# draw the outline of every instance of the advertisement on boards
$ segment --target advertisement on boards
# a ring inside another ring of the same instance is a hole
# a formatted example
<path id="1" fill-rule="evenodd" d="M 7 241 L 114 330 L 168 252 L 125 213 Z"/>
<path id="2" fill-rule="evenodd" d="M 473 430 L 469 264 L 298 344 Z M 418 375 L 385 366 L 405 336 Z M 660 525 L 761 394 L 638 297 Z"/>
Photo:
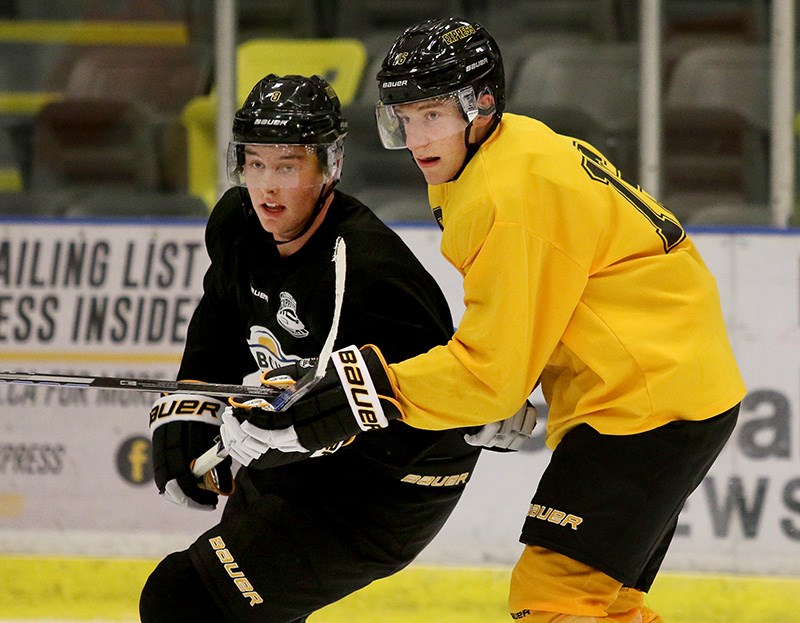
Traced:
<path id="1" fill-rule="evenodd" d="M 722 455 L 683 510 L 665 569 L 723 572 L 800 574 L 800 235 L 698 233 L 691 235 L 717 280 L 729 335 L 748 388 L 736 430 Z M 3 370 L 174 379 L 190 317 L 202 291 L 202 278 L 207 266 L 202 224 L 143 224 L 105 225 L 2 223 L 0 229 L 0 366 Z M 219 512 L 203 513 L 175 507 L 160 499 L 153 483 L 147 415 L 155 393 L 0 384 L 0 551 L 6 553 L 48 553 L 157 556 L 187 543 L 216 521 Z M 543 439 L 547 407 L 535 393 L 540 422 L 525 450 L 514 454 L 484 453 L 466 493 L 447 525 L 419 559 L 432 564 L 513 564 L 523 547 L 516 541 L 532 495 L 550 456 Z M 460 276 L 439 254 L 440 232 L 434 227 L 407 226 L 396 229 L 442 286 L 457 323 L 464 311 Z"/>

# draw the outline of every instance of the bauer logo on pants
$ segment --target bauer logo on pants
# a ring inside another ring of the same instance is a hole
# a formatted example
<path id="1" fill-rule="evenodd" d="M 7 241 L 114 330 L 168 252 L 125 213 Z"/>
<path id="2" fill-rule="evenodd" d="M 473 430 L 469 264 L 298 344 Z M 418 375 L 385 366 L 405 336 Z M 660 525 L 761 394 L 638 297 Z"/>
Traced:
<path id="1" fill-rule="evenodd" d="M 557 524 L 563 526 L 568 526 L 573 530 L 577 530 L 579 525 L 583 522 L 583 518 L 575 515 L 566 513 L 563 511 L 535 504 L 531 504 L 527 515 L 528 517 Z"/>
<path id="2" fill-rule="evenodd" d="M 216 555 L 226 572 L 242 595 L 249 600 L 250 607 L 263 603 L 262 597 L 255 591 L 253 586 L 240 569 L 236 561 L 220 536 L 209 538 L 209 542 Z"/>

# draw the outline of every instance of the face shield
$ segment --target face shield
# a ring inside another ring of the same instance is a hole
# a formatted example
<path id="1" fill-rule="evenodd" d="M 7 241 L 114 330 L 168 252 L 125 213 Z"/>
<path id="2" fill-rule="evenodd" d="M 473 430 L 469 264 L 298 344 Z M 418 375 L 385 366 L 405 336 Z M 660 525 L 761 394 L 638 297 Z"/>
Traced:
<path id="1" fill-rule="evenodd" d="M 228 180 L 232 185 L 246 187 L 251 190 L 310 189 L 321 189 L 330 183 L 340 178 L 343 151 L 341 142 L 308 145 L 249 143 L 233 141 L 229 144 L 227 158 L 227 168 Z"/>
<path id="2" fill-rule="evenodd" d="M 468 125 L 473 122 L 479 113 L 477 98 L 473 87 L 466 87 L 447 94 L 400 104 L 386 105 L 379 103 L 376 107 L 376 117 L 379 133 L 383 146 L 387 149 L 397 149 L 412 148 L 416 145 L 423 145 L 455 135 L 463 136 Z"/>

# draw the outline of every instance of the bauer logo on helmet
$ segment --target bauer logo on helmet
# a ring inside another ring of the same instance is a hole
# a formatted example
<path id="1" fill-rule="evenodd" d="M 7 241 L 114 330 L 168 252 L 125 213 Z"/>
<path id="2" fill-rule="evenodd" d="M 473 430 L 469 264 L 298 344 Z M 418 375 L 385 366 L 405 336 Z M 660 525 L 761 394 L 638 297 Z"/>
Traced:
<path id="1" fill-rule="evenodd" d="M 263 118 L 254 120 L 254 124 L 257 125 L 284 126 L 285 126 L 289 123 L 289 119 L 277 119 Z"/>
<path id="2" fill-rule="evenodd" d="M 481 67 L 489 62 L 488 58 L 484 57 L 478 61 L 467 65 L 466 68 L 466 72 L 470 72 Z"/>

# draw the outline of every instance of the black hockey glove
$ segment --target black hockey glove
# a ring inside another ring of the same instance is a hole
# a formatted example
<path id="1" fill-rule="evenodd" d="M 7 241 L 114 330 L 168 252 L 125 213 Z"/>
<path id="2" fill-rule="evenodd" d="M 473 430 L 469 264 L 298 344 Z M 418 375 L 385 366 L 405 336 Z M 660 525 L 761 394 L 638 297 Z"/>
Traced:
<path id="1" fill-rule="evenodd" d="M 230 458 L 226 459 L 212 470 L 204 480 L 198 480 L 191 472 L 192 461 L 213 446 L 221 423 L 221 415 L 226 405 L 216 398 L 195 394 L 170 394 L 156 400 L 150 412 L 150 426 L 152 433 L 152 448 L 155 484 L 165 499 L 178 505 L 207 510 L 216 508 L 219 494 L 230 495 L 233 490 Z"/>
<path id="2" fill-rule="evenodd" d="M 223 417 L 222 437 L 231 455 L 245 466 L 257 460 L 271 449 L 289 452 L 325 453 L 346 443 L 361 432 L 385 428 L 391 420 L 400 418 L 402 413 L 394 392 L 383 357 L 377 347 L 369 345 L 360 350 L 352 346 L 334 352 L 323 377 L 313 389 L 284 411 L 276 412 L 251 404 L 234 406 L 231 416 Z M 314 368 L 313 362 L 309 367 L 297 364 L 269 371 L 261 381 L 272 386 L 276 377 L 288 376 L 295 378 Z"/>

